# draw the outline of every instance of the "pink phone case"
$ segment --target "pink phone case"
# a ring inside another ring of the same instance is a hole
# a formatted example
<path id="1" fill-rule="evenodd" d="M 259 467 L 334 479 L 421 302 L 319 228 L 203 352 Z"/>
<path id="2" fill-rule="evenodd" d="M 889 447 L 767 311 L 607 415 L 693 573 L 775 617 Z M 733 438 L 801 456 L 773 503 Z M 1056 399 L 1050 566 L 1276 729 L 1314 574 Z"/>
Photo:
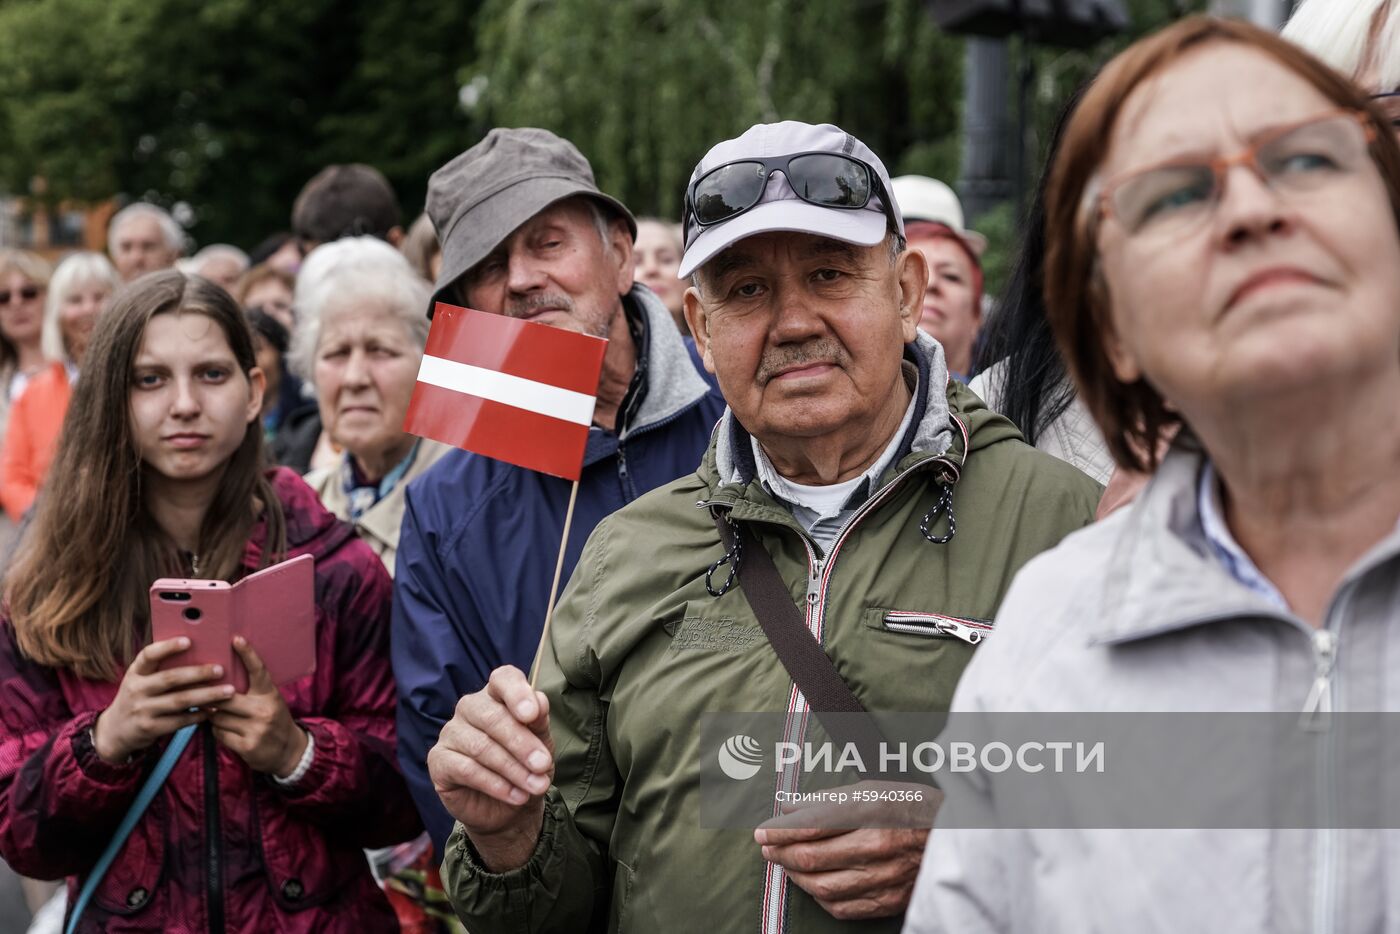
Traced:
<path id="1" fill-rule="evenodd" d="M 167 660 L 159 667 L 163 669 L 218 663 L 228 674 L 239 670 L 233 664 L 234 655 L 231 643 L 232 587 L 227 582 L 192 579 L 166 579 L 158 579 L 151 587 L 150 602 L 153 642 L 185 636 L 191 640 L 191 648 Z"/>
<path id="2" fill-rule="evenodd" d="M 192 639 L 191 649 L 169 660 L 162 668 L 211 663 L 222 664 L 237 692 L 246 693 L 249 678 L 230 641 L 237 634 L 245 637 L 267 667 L 274 684 L 281 685 L 315 672 L 314 558 L 305 554 L 250 575 L 232 586 L 222 581 L 160 579 L 151 586 L 151 601 L 153 642 L 184 635 Z"/>

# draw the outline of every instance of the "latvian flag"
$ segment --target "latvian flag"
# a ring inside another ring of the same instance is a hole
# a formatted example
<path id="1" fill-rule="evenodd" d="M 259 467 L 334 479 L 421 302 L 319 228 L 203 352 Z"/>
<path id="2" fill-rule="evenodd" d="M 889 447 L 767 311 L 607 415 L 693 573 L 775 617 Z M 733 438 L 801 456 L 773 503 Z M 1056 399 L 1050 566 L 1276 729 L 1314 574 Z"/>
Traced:
<path id="1" fill-rule="evenodd" d="M 523 467 L 572 480 L 579 479 L 607 340 L 551 327 L 438 302 L 404 427 L 412 433 Z"/>

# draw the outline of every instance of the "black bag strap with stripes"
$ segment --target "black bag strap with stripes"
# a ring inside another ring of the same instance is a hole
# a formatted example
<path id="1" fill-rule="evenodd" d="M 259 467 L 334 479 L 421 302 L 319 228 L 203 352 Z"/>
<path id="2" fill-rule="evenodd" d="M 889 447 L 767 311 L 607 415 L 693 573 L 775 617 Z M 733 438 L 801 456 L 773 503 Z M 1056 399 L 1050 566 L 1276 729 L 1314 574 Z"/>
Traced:
<path id="1" fill-rule="evenodd" d="M 880 762 L 876 747 L 882 736 L 871 718 L 828 717 L 827 714 L 864 714 L 865 710 L 807 627 L 803 614 L 794 602 L 771 557 L 752 533 L 742 525 L 731 523 L 714 510 L 713 516 L 722 543 L 729 554 L 735 554 L 735 535 L 739 540 L 741 558 L 736 569 L 741 590 L 780 660 L 833 740 L 841 744 L 855 744 L 868 769 L 877 768 Z"/>

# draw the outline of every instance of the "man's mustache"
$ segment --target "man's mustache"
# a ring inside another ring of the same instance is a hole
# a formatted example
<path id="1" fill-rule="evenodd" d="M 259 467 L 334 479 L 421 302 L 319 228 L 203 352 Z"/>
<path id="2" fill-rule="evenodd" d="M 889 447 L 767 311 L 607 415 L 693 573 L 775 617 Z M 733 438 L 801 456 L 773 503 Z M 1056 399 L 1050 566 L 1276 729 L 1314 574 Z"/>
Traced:
<path id="1" fill-rule="evenodd" d="M 847 361 L 846 350 L 837 342 L 828 338 L 822 338 L 799 346 L 778 348 L 765 353 L 757 372 L 757 381 L 760 385 L 765 384 L 785 370 L 807 366 L 822 364 L 844 366 Z"/>
<path id="2" fill-rule="evenodd" d="M 504 312 L 507 317 L 518 318 L 525 318 L 543 309 L 561 309 L 569 313 L 574 312 L 574 303 L 569 296 L 562 294 L 551 295 L 533 294 L 508 301 L 504 307 Z"/>

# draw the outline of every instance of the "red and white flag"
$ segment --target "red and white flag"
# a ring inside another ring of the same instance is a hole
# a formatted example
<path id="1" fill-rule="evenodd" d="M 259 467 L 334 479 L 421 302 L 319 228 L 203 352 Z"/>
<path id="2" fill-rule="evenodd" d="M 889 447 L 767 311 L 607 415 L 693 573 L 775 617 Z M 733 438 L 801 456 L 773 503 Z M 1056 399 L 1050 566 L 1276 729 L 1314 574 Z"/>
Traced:
<path id="1" fill-rule="evenodd" d="M 572 480 L 579 479 L 607 340 L 552 327 L 438 302 L 404 427 L 412 433 L 523 467 Z"/>

